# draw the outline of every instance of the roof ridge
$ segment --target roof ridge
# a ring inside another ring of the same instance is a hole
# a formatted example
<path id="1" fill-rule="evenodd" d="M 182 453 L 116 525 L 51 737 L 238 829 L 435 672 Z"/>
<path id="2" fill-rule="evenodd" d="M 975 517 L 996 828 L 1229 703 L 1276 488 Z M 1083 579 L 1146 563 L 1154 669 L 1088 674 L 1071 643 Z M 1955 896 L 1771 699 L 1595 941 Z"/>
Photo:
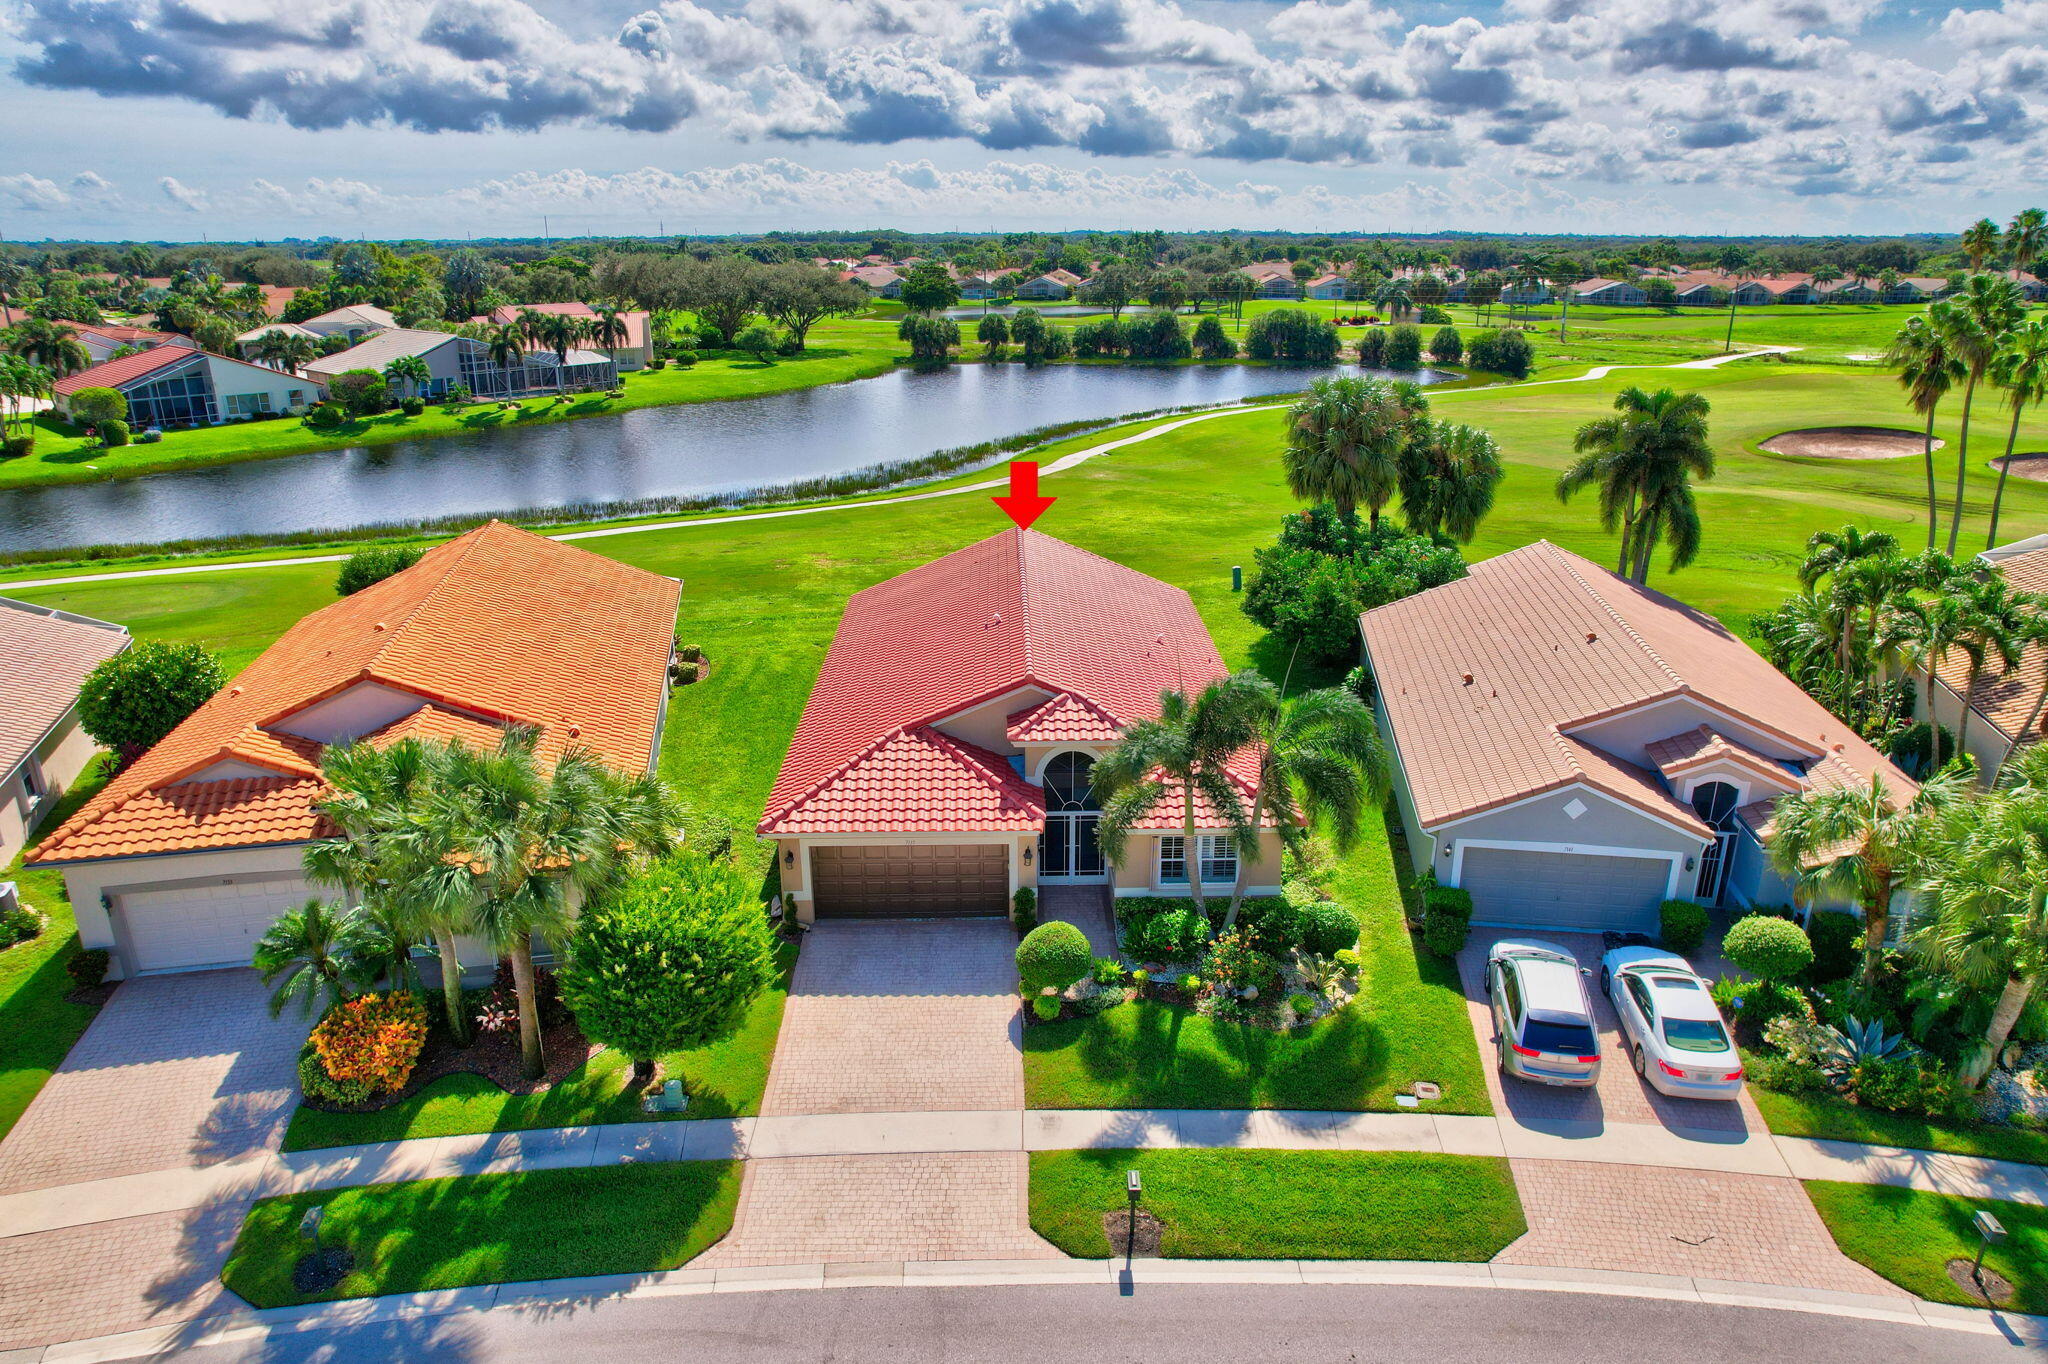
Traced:
<path id="1" fill-rule="evenodd" d="M 379 664 L 402 632 L 420 613 L 428 602 L 434 599 L 444 590 L 455 571 L 469 556 L 491 528 L 505 523 L 495 519 L 446 543 L 444 548 L 462 545 L 459 552 L 446 556 L 446 566 L 437 568 L 435 581 L 429 590 L 415 598 L 396 623 L 386 623 L 384 631 L 385 638 L 374 647 L 359 675 L 366 677 L 377 675 Z"/>
<path id="2" fill-rule="evenodd" d="M 1689 693 L 1694 689 L 1635 628 L 1607 598 L 1578 568 L 1571 560 L 1576 557 L 1544 538 L 1537 542 L 1553 552 L 1560 563 L 1616 624 L 1680 690 Z"/>

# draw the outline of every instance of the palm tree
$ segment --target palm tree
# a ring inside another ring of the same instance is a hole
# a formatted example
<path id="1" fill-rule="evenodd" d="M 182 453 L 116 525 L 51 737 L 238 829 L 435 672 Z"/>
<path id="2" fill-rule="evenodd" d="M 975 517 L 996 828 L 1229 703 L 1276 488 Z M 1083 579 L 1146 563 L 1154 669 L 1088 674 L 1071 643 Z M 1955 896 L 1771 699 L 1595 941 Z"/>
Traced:
<path id="1" fill-rule="evenodd" d="M 1838 283 L 1842 278 L 1841 270 L 1830 264 L 1822 264 L 1814 269 L 1811 274 L 1811 283 L 1817 294 L 1825 298 L 1828 286 Z"/>
<path id="2" fill-rule="evenodd" d="M 1735 281 L 1729 292 L 1729 314 L 1723 354 L 1732 351 L 1732 332 L 1735 321 L 1739 290 L 1747 282 L 1756 276 L 1757 268 L 1753 254 L 1747 249 L 1737 246 L 1729 246 L 1720 253 L 1717 263 L 1722 273 Z"/>
<path id="3" fill-rule="evenodd" d="M 1878 633 L 1878 619 L 1887 604 L 1907 585 L 1908 571 L 1893 535 L 1880 531 L 1866 533 L 1852 523 L 1838 531 L 1817 531 L 1808 541 L 1807 552 L 1797 577 L 1809 596 L 1823 579 L 1831 579 L 1830 590 L 1842 605 L 1836 663 L 1842 684 L 1841 702 L 1846 709 L 1850 701 L 1851 683 L 1860 670 L 1853 666 L 1858 658 L 1856 621 L 1859 608 L 1865 617 L 1864 642 L 1875 643 Z"/>
<path id="4" fill-rule="evenodd" d="M 504 324 L 494 328 L 489 332 L 486 342 L 487 357 L 492 365 L 505 372 L 507 377 L 507 392 L 511 391 L 510 371 L 515 368 L 524 369 L 525 337 L 520 326 L 513 324 Z"/>
<path id="5" fill-rule="evenodd" d="M 1559 476 L 1555 490 L 1561 503 L 1585 487 L 1598 487 L 1603 528 L 1611 531 L 1620 525 L 1622 544 L 1616 572 L 1640 583 L 1646 580 L 1651 552 L 1664 532 L 1672 536 L 1674 570 L 1691 562 L 1699 546 L 1699 524 L 1691 493 L 1690 480 L 1711 478 L 1715 467 L 1705 419 L 1710 407 L 1703 395 L 1660 390 L 1653 394 L 1632 386 L 1615 396 L 1616 415 L 1588 421 L 1575 433 L 1574 448 L 1580 457 Z"/>
<path id="6" fill-rule="evenodd" d="M 356 986 L 375 978 L 389 960 L 392 946 L 367 918 L 313 897 L 301 908 L 283 913 L 256 943 L 251 963 L 261 974 L 266 985 L 282 974 L 284 980 L 268 1001 L 272 1018 L 280 1015 L 285 1005 L 296 999 L 305 1015 L 324 997 L 336 1004 L 356 994 Z"/>
<path id="7" fill-rule="evenodd" d="M 424 818 L 430 792 L 447 784 L 449 745 L 429 745 L 407 738 L 382 749 L 362 742 L 330 746 L 322 753 L 322 773 L 331 791 L 317 807 L 342 832 L 340 837 L 311 844 L 303 860 L 312 878 L 344 888 L 401 944 L 420 934 L 433 938 L 439 957 L 446 1024 L 457 1045 L 468 1042 L 469 1021 L 463 1008 L 458 938 L 469 931 L 467 887 L 434 874 L 459 850 L 438 840 L 435 827 Z"/>
<path id="8" fill-rule="evenodd" d="M 2013 413 L 1991 511 L 1986 548 L 1996 547 L 2002 501 L 2023 412 L 2048 397 L 2048 318 L 2038 318 L 2015 327 L 2006 337 L 1988 372 L 1994 384 L 2004 391 Z"/>
<path id="9" fill-rule="evenodd" d="M 1994 221 L 1984 217 L 1964 230 L 1960 238 L 1960 244 L 1970 263 L 1970 269 L 1973 274 L 1982 271 L 1986 259 L 1998 250 L 2001 240 L 2001 233 Z"/>
<path id="10" fill-rule="evenodd" d="M 1360 377 L 1315 380 L 1287 412 L 1287 443 L 1281 458 L 1288 485 L 1296 497 L 1312 502 L 1331 501 L 1344 521 L 1354 520 L 1360 502 L 1368 508 L 1371 526 L 1377 527 L 1381 510 L 1396 492 L 1400 457 L 1428 406 L 1417 385 Z"/>
<path id="11" fill-rule="evenodd" d="M 403 355 L 394 359 L 383 368 L 382 375 L 388 384 L 403 385 L 406 396 L 416 396 L 433 378 L 426 360 L 417 355 Z"/>
<path id="12" fill-rule="evenodd" d="M 2005 233 L 2005 248 L 2016 273 L 2027 273 L 2030 266 L 2048 250 L 2048 213 L 2037 207 L 2022 210 L 2014 218 Z"/>
<path id="13" fill-rule="evenodd" d="M 1884 362 L 1896 372 L 1914 410 L 1925 417 L 1923 443 L 1928 502 L 1928 550 L 1935 549 L 1939 513 L 1933 454 L 1935 413 L 1940 401 L 1954 384 L 1965 377 L 1966 368 L 1949 346 L 1946 333 L 1933 317 L 1912 317 L 1899 329 L 1885 354 Z"/>
<path id="14" fill-rule="evenodd" d="M 1226 821 L 1239 847 L 1255 851 L 1244 800 L 1224 769 L 1224 762 L 1244 740 L 1245 730 L 1233 693 L 1224 682 L 1216 682 L 1192 699 L 1177 689 L 1160 693 L 1160 717 L 1136 720 L 1125 726 L 1119 741 L 1094 764 L 1090 775 L 1104 808 L 1097 829 L 1097 844 L 1112 862 L 1121 862 L 1134 827 L 1173 800 L 1179 800 L 1191 895 L 1196 910 L 1205 914 L 1196 820 L 1197 795 Z"/>
<path id="15" fill-rule="evenodd" d="M 1259 854 L 1261 824 L 1268 816 L 1285 841 L 1292 843 L 1306 826 L 1328 826 L 1340 850 L 1352 848 L 1366 810 L 1382 805 L 1391 791 L 1391 766 L 1371 711 L 1355 693 L 1345 688 L 1319 689 L 1288 698 L 1269 679 L 1247 669 L 1228 679 L 1230 702 L 1258 767 L 1248 811 L 1250 824 L 1223 930 L 1233 928 Z"/>
<path id="16" fill-rule="evenodd" d="M 1886 266 L 1878 272 L 1878 281 L 1880 292 L 1879 303 L 1886 302 L 1904 278 L 1897 268 Z"/>
<path id="17" fill-rule="evenodd" d="M 1408 278 L 1396 276 L 1380 280 L 1373 288 L 1370 300 L 1376 307 L 1384 308 L 1390 316 L 1398 318 L 1406 315 L 1414 309 L 1413 289 Z"/>
<path id="18" fill-rule="evenodd" d="M 1411 529 L 1425 535 L 1444 534 L 1464 544 L 1472 539 L 1481 520 L 1490 512 L 1503 469 L 1497 445 L 1489 434 L 1474 427 L 1444 422 L 1427 422 L 1416 439 L 1406 442 L 1396 468 L 1403 513 Z"/>
<path id="19" fill-rule="evenodd" d="M 539 314 L 529 333 L 537 343 L 556 353 L 556 378 L 558 394 L 565 390 L 567 352 L 581 341 L 586 334 L 584 325 L 580 319 L 562 314 Z"/>
<path id="20" fill-rule="evenodd" d="M 429 840 L 456 851 L 425 874 L 436 900 L 468 903 L 469 922 L 511 966 L 518 1000 L 524 1071 L 536 1079 L 544 1070 L 532 949 L 534 936 L 559 941 L 575 907 L 618 883 L 636 856 L 665 856 L 678 845 L 681 808 L 673 794 L 656 777 L 618 773 L 581 748 L 565 750 L 545 772 L 536 752 L 537 731 L 524 727 L 508 731 L 496 749 L 482 751 L 459 745 L 449 750 L 422 820 Z"/>
<path id="21" fill-rule="evenodd" d="M 28 316 L 0 335 L 11 353 L 44 367 L 60 379 L 91 366 L 90 354 L 79 340 L 76 330 L 69 324 Z"/>
<path id="22" fill-rule="evenodd" d="M 1933 912 L 1911 935 L 1910 944 L 1923 961 L 1967 987 L 1999 991 L 1981 1043 L 1962 1068 L 1963 1079 L 1973 1087 L 1981 1084 L 2048 970 L 2048 765 L 2038 746 L 2015 760 L 2000 791 L 1952 810 L 1939 822 L 1922 858 L 1923 885 Z"/>
<path id="23" fill-rule="evenodd" d="M 618 308 L 607 303 L 595 306 L 594 317 L 586 323 L 586 333 L 589 340 L 596 346 L 610 354 L 627 342 L 629 330 Z"/>
<path id="24" fill-rule="evenodd" d="M 1773 809 L 1766 851 L 1774 867 L 1793 882 L 1798 893 L 1810 903 L 1818 895 L 1841 895 L 1854 899 L 1862 909 L 1865 930 L 1862 984 L 1867 991 L 1876 985 L 1893 897 L 1905 884 L 1932 818 L 1960 798 L 1962 782 L 1969 779 L 1967 769 L 1934 777 L 1901 805 L 1879 774 L 1873 774 L 1867 786 L 1810 789 L 1780 797 Z"/>
<path id="25" fill-rule="evenodd" d="M 1966 381 L 1958 451 L 1956 490 L 1946 550 L 1952 557 L 1957 546 L 1967 470 L 1971 410 L 1975 389 L 1998 353 L 2002 336 L 2022 320 L 2025 304 L 2013 281 L 1974 274 L 1959 293 L 1930 307 L 1934 325 L 1942 331 L 1948 347 L 1964 368 Z"/>
<path id="26" fill-rule="evenodd" d="M 2013 595 L 2002 577 L 1979 580 L 1960 577 L 1950 589 L 1965 606 L 1967 638 L 1976 648 L 1964 651 L 1967 662 L 1956 744 L 1958 753 L 1966 752 L 1967 735 L 1977 687 L 1987 665 L 1995 659 L 2002 669 L 2010 669 L 2019 662 L 2020 636 L 2025 633 L 2029 622 L 2029 597 Z"/>

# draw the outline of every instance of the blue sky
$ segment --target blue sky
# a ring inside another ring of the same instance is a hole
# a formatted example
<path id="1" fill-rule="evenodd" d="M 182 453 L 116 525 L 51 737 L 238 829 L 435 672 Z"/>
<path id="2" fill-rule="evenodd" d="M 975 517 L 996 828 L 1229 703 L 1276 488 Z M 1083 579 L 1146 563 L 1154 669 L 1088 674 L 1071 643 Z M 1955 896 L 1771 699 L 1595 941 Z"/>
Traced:
<path id="1" fill-rule="evenodd" d="M 9 238 L 521 234 L 604 233 L 823 228 L 1217 227 L 1392 230 L 1873 233 L 1948 229 L 2024 207 L 2048 144 L 2048 0 L 1949 7 L 1859 0 L 1513 0 L 1483 7 L 1327 0 L 703 0 L 299 0 L 0 0 L 0 228 Z"/>

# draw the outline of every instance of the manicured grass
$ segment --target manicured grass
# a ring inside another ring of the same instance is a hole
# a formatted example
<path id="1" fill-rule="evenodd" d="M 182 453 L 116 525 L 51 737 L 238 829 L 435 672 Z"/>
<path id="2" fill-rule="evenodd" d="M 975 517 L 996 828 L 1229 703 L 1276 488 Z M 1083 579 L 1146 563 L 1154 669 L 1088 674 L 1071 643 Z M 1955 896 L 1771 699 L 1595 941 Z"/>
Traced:
<path id="1" fill-rule="evenodd" d="M 1989 1209 L 2008 1232 L 2008 1240 L 1986 1252 L 1983 1264 L 2013 1283 L 2015 1294 L 2008 1307 L 2031 1314 L 2048 1310 L 2048 1208 L 2013 1202 L 1969 1199 L 1895 1187 L 1814 1180 L 1803 1186 L 1843 1253 L 1921 1298 L 1966 1306 L 1987 1307 L 1983 1297 L 1962 1290 L 1945 1269 L 1949 1259 L 1973 1259 L 1981 1242 L 1970 1221 L 1977 1210 Z"/>
<path id="2" fill-rule="evenodd" d="M 601 393 L 574 395 L 571 403 L 556 407 L 552 395 L 529 398 L 508 411 L 492 404 L 453 410 L 432 406 L 413 418 L 396 412 L 351 422 L 336 430 L 321 433 L 294 419 L 241 423 L 167 433 L 159 443 L 102 450 L 74 429 L 46 418 L 38 422 L 36 450 L 30 456 L 0 463 L 0 488 L 98 480 L 349 447 L 457 435 L 514 426 L 618 413 L 642 407 L 742 399 L 867 377 L 890 370 L 904 352 L 891 324 L 863 318 L 826 322 L 813 329 L 807 351 L 766 364 L 737 352 L 710 352 L 694 366 L 623 374 L 624 397 L 614 400 Z"/>
<path id="3" fill-rule="evenodd" d="M 717 1241 L 730 1227 L 738 1195 L 741 1167 L 735 1160 L 631 1164 L 451 1178 L 316 1192 L 260 1200 L 249 1212 L 222 1274 L 223 1284 L 258 1307 L 278 1307 L 318 1301 L 448 1289 L 472 1285 L 617 1273 L 650 1272 L 678 1267 Z M 322 1243 L 346 1247 L 355 1257 L 355 1268 L 336 1288 L 317 1294 L 300 1293 L 292 1283 L 292 1268 L 305 1249 L 298 1227 L 308 1208 L 323 1206 Z"/>
<path id="4" fill-rule="evenodd" d="M 1034 1230 L 1071 1256 L 1101 1260 L 1112 1254 L 1102 1215 L 1126 1209 L 1125 1172 L 1136 1169 L 1143 1180 L 1141 1206 L 1164 1223 L 1161 1252 L 1165 1258 L 1280 1258 L 1486 1261 L 1525 1232 L 1527 1224 L 1505 1159 L 1420 1153 L 1243 1150 L 1093 1150 L 1033 1152 L 1030 1157 L 1030 1220 Z"/>
<path id="5" fill-rule="evenodd" d="M 1788 1095 L 1752 1086 L 1751 1092 L 1770 1131 L 1780 1135 L 1857 1142 L 2048 1165 L 2048 1133 L 1970 1124 L 1949 1124 L 1862 1107 L 1831 1096 Z"/>
<path id="6" fill-rule="evenodd" d="M 402 1103 L 366 1114 L 333 1113 L 302 1106 L 294 1113 L 283 1144 L 287 1151 L 459 1134 L 647 1121 L 637 1096 L 625 1093 L 631 1061 L 608 1049 L 542 1094 L 510 1095 L 479 1075 L 452 1075 L 433 1082 Z M 662 1059 L 666 1076 L 683 1078 L 691 1099 L 688 1111 L 676 1120 L 746 1117 L 758 1112 L 784 1008 L 795 948 L 782 948 L 780 979 L 752 1005 L 742 1027 L 731 1037 L 701 1049 L 672 1053 Z"/>
<path id="7" fill-rule="evenodd" d="M 64 965 L 77 951 L 76 923 L 59 872 L 49 868 L 25 867 L 18 861 L 0 873 L 0 881 L 16 881 L 23 902 L 46 914 L 49 922 L 41 936 L 0 952 L 0 1138 L 4 1138 L 98 1011 L 98 1006 L 68 1002 L 65 997 L 74 987 Z M 105 784 L 107 766 L 102 758 L 91 765 L 42 824 L 30 847 Z"/>
<path id="8" fill-rule="evenodd" d="M 1279 1033 L 1255 1025 L 1217 1021 L 1186 1008 L 1141 1000 L 1089 1018 L 1027 1027 L 1022 1037 L 1027 1104 L 1035 1108 L 1288 1108 L 1334 1110 L 1394 1110 L 1396 1097 L 1419 1080 L 1436 1080 L 1445 1092 L 1429 1111 L 1482 1114 L 1492 1111 L 1455 967 L 1420 953 L 1407 931 L 1384 826 L 1374 823 L 1330 888 L 1361 919 L 1361 989 L 1350 1005 L 1309 1028 Z"/>

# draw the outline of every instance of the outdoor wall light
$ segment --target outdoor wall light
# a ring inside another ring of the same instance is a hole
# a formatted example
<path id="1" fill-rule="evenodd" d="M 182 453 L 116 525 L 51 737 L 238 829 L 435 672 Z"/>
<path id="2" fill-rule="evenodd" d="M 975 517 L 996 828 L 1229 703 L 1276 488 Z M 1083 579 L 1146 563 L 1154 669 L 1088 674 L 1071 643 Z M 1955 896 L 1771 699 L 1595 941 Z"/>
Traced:
<path id="1" fill-rule="evenodd" d="M 793 849 L 786 849 L 783 856 L 784 866 L 793 868 L 795 863 L 795 853 Z"/>
<path id="2" fill-rule="evenodd" d="M 1024 865 L 1029 866 L 1033 864 L 1033 850 L 1027 846 L 1023 851 L 1022 857 Z"/>
<path id="3" fill-rule="evenodd" d="M 1686 856 L 1684 863 L 1684 870 L 1691 871 L 1695 869 L 1695 858 L 1691 856 Z"/>

